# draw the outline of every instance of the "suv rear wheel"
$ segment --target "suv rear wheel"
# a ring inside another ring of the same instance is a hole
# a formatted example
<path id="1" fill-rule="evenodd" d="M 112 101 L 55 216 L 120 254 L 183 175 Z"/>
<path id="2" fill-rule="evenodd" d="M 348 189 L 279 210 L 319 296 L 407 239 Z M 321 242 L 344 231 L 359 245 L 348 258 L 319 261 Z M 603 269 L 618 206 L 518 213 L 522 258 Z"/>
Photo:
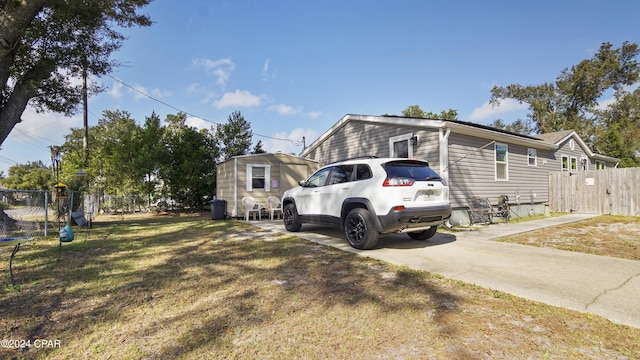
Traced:
<path id="1" fill-rule="evenodd" d="M 302 225 L 298 217 L 297 209 L 293 203 L 289 203 L 284 207 L 283 214 L 283 219 L 286 230 L 292 232 L 296 232 L 300 230 Z"/>
<path id="2" fill-rule="evenodd" d="M 367 209 L 359 208 L 355 208 L 348 213 L 345 219 L 344 228 L 346 237 L 350 245 L 355 248 L 364 250 L 373 248 L 378 241 L 379 235 L 371 219 L 371 214 Z"/>
<path id="3" fill-rule="evenodd" d="M 408 233 L 409 237 L 410 237 L 415 240 L 426 240 L 432 237 L 436 234 L 437 230 L 437 226 L 433 226 L 428 229 L 420 232 L 410 232 Z"/>

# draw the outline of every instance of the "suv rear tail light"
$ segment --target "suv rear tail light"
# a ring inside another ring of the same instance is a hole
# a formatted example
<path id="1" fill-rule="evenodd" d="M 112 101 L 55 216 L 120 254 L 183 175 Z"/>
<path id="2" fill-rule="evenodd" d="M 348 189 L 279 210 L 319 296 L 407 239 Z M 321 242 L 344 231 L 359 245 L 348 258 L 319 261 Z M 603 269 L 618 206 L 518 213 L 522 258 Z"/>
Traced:
<path id="1" fill-rule="evenodd" d="M 396 178 L 386 178 L 384 182 L 383 183 L 383 187 L 394 186 L 411 186 L 415 183 L 414 179 L 408 178 L 394 177 Z"/>

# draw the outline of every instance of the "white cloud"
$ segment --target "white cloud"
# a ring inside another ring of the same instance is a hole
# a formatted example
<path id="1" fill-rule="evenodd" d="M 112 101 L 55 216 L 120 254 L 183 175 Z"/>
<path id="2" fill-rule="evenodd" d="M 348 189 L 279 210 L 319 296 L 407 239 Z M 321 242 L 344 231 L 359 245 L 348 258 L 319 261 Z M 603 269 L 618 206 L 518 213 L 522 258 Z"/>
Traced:
<path id="1" fill-rule="evenodd" d="M 484 103 L 481 107 L 475 108 L 469 117 L 469 121 L 480 121 L 488 119 L 494 119 L 500 115 L 508 113 L 522 110 L 527 109 L 529 105 L 526 103 L 520 103 L 516 100 L 510 99 L 506 99 L 501 101 L 500 105 L 496 106 L 491 105 L 489 102 Z"/>
<path id="2" fill-rule="evenodd" d="M 268 110 L 276 112 L 281 115 L 293 115 L 301 112 L 303 110 L 300 108 L 295 108 L 291 106 L 283 104 L 279 104 L 277 105 L 273 105 L 268 107 Z"/>
<path id="3" fill-rule="evenodd" d="M 53 112 L 41 113 L 37 113 L 33 107 L 27 107 L 21 117 L 22 121 L 16 125 L 0 148 L 0 154 L 3 157 L 0 163 L 0 171 L 7 173 L 10 166 L 17 164 L 24 164 L 31 161 L 41 160 L 46 164 L 50 164 L 50 146 L 55 145 L 62 145 L 64 142 L 64 135 L 68 134 L 70 128 L 78 128 L 82 126 L 82 116 L 77 116 L 67 117 L 62 114 Z"/>
<path id="4" fill-rule="evenodd" d="M 266 151 L 273 153 L 278 152 L 299 154 L 303 149 L 303 145 L 308 146 L 318 136 L 316 131 L 311 129 L 296 128 L 289 133 L 281 132 L 272 136 L 277 139 L 255 137 L 255 140 L 262 140 Z M 303 142 L 303 137 L 305 138 L 304 143 Z M 286 139 L 284 140 L 276 140 L 278 139 Z"/>
<path id="5" fill-rule="evenodd" d="M 187 86 L 186 90 L 188 94 L 194 94 L 197 96 L 201 97 L 200 103 L 207 104 L 213 102 L 218 95 L 215 91 L 212 91 L 205 86 L 204 86 L 199 83 L 192 83 Z"/>
<path id="6" fill-rule="evenodd" d="M 271 77 L 269 73 L 270 59 L 267 59 L 264 64 L 263 67 L 262 73 L 263 77 L 263 80 L 266 81 Z"/>
<path id="7" fill-rule="evenodd" d="M 309 111 L 311 112 L 307 112 L 307 116 L 312 119 L 317 119 L 321 114 L 321 112 L 317 111 Z"/>
<path id="8" fill-rule="evenodd" d="M 611 91 L 605 92 L 604 97 L 599 100 L 597 106 L 596 104 L 596 109 L 601 110 L 606 110 L 609 106 L 614 105 L 617 101 L 614 94 L 613 90 L 609 90 Z M 624 86 L 624 91 L 630 93 L 634 92 L 640 86 L 640 82 L 638 82 L 628 86 Z"/>
<path id="9" fill-rule="evenodd" d="M 114 82 L 112 87 L 107 91 L 107 94 L 113 98 L 117 99 L 122 97 L 122 90 L 123 86 L 121 83 L 115 82 Z"/>
<path id="10" fill-rule="evenodd" d="M 617 100 L 616 99 L 615 97 L 612 97 L 599 101 L 597 105 L 596 104 L 596 109 L 601 110 L 605 110 L 611 105 L 615 104 Z"/>
<path id="11" fill-rule="evenodd" d="M 214 101 L 214 106 L 219 109 L 233 107 L 256 107 L 260 106 L 264 96 L 260 96 L 252 94 L 248 91 L 244 90 L 237 90 L 234 92 L 230 92 L 226 93 L 218 100 Z"/>
<path id="12" fill-rule="evenodd" d="M 212 123 L 197 117 L 192 117 L 188 116 L 185 121 L 186 125 L 199 129 L 210 129 L 212 125 Z"/>
<path id="13" fill-rule="evenodd" d="M 157 88 L 151 90 L 151 95 L 156 98 L 166 98 L 171 96 L 172 94 L 172 92 L 171 91 L 158 89 Z"/>
<path id="14" fill-rule="evenodd" d="M 192 83 L 188 85 L 186 89 L 188 93 L 192 94 L 194 93 L 196 94 L 206 90 L 205 89 L 201 84 L 196 82 L 197 83 Z"/>
<path id="15" fill-rule="evenodd" d="M 201 104 L 208 104 L 216 100 L 214 99 L 217 98 L 218 94 L 215 92 L 211 92 L 213 91 L 209 92 L 206 92 L 204 93 L 202 98 L 200 101 Z"/>
<path id="16" fill-rule="evenodd" d="M 228 58 L 216 60 L 207 59 L 203 58 L 196 58 L 191 61 L 196 66 L 204 68 L 205 72 L 214 75 L 216 78 L 216 83 L 219 87 L 223 89 L 226 87 L 231 75 L 235 68 L 235 64 Z"/>
<path id="17" fill-rule="evenodd" d="M 39 113 L 32 107 L 27 107 L 21 117 L 22 121 L 15 126 L 22 131 L 33 135 L 45 137 L 50 136 L 52 132 L 51 128 L 56 128 L 69 129 L 73 127 L 78 127 L 82 126 L 82 115 L 76 115 L 68 117 L 63 114 L 53 112 Z M 63 130 L 59 133 L 63 135 L 68 134 Z"/>
<path id="18" fill-rule="evenodd" d="M 162 90 L 155 88 L 150 90 L 140 85 L 135 85 L 131 87 L 135 89 L 129 89 L 129 93 L 134 95 L 134 100 L 138 101 L 142 99 L 148 99 L 151 97 L 158 99 L 163 98 L 167 98 L 173 94 L 169 91 Z"/>

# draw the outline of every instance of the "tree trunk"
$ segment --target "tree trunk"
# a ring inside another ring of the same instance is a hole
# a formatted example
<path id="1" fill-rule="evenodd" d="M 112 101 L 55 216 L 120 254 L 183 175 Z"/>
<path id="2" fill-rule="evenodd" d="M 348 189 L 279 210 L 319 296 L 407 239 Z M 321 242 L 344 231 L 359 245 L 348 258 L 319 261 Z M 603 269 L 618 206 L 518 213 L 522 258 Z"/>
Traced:
<path id="1" fill-rule="evenodd" d="M 0 110 L 0 145 L 4 142 L 16 124 L 21 122 L 21 117 L 30 99 L 34 94 L 34 93 L 27 84 L 19 83 L 14 88 L 14 90 L 4 104 L 4 105 Z"/>
<path id="2" fill-rule="evenodd" d="M 11 77 L 11 68 L 14 63 L 16 51 L 20 44 L 20 40 L 33 20 L 49 1 L 46 0 L 27 0 L 23 1 L 6 1 L 0 12 L 0 87 L 7 90 Z M 35 95 L 30 89 L 30 84 L 18 82 L 14 87 L 9 96 L 5 98 L 6 93 L 0 94 L 0 144 L 2 144 L 16 124 L 21 121 L 21 116 L 25 109 L 30 98 Z"/>
<path id="3" fill-rule="evenodd" d="M 49 1 L 45 0 L 25 0 L 23 1 L 4 1 L 5 5 L 0 12 L 0 86 L 6 86 L 10 76 L 10 69 L 13 64 L 16 50 L 20 44 L 20 39 L 33 20 Z"/>

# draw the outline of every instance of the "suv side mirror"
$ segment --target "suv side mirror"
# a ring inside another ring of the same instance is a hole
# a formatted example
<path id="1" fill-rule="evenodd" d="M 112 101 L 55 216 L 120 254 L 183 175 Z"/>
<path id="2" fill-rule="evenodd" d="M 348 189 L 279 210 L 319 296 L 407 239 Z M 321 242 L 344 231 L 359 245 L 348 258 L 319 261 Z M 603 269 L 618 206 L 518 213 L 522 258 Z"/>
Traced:
<path id="1" fill-rule="evenodd" d="M 300 180 L 298 183 L 298 185 L 302 187 L 306 187 L 307 183 L 306 185 L 306 180 Z"/>

